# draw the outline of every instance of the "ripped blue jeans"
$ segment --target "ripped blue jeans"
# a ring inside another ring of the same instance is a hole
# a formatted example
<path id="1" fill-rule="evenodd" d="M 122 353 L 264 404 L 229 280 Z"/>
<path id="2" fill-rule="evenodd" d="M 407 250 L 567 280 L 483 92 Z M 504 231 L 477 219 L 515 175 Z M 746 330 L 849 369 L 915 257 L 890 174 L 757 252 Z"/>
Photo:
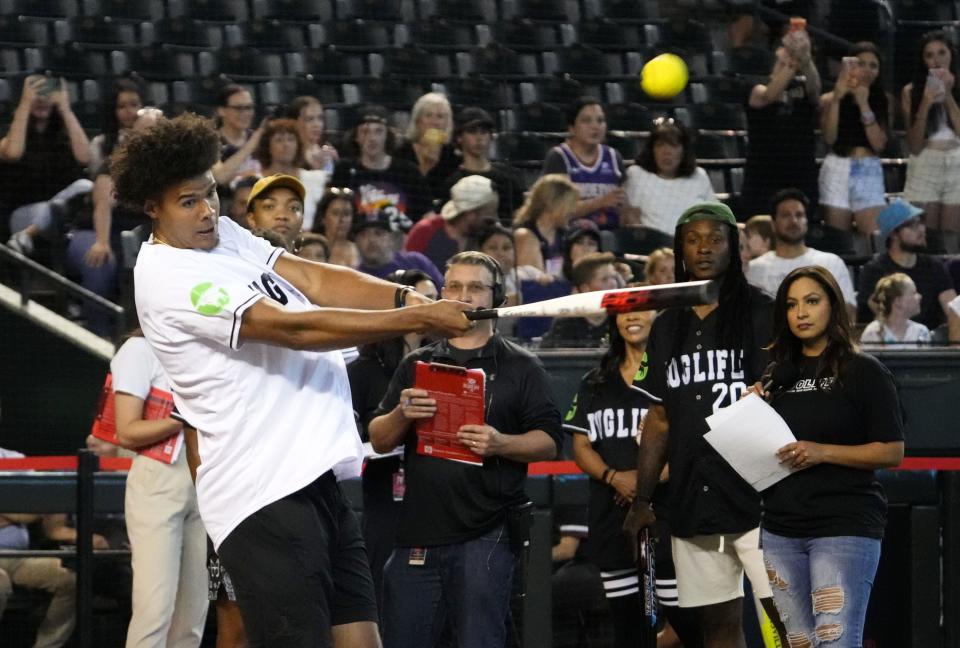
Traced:
<path id="1" fill-rule="evenodd" d="M 842 536 L 815 538 L 793 538 L 781 536 L 762 530 L 762 549 L 775 603 L 787 631 L 786 644 L 787 648 L 810 648 L 816 646 L 835 648 L 861 648 L 863 639 L 863 630 L 868 602 L 879 560 L 881 543 L 879 539 L 851 536 Z"/>

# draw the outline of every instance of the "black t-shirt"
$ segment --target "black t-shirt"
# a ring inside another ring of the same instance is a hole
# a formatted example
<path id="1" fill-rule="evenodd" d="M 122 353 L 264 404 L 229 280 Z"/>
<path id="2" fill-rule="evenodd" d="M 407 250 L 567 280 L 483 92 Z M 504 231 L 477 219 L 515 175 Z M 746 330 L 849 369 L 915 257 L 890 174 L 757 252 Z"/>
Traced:
<path id="1" fill-rule="evenodd" d="M 6 209 L 11 210 L 27 204 L 47 201 L 74 181 L 84 177 L 82 166 L 74 159 L 67 130 L 52 122 L 59 117 L 52 117 L 47 129 L 42 132 L 34 130 L 32 122 L 28 124 L 24 152 L 19 160 L 11 162 L 0 162 L 0 186 L 2 193 L 0 200 Z"/>
<path id="2" fill-rule="evenodd" d="M 604 341 L 608 331 L 608 325 L 606 321 L 598 325 L 593 325 L 584 318 L 576 317 L 572 318 L 557 318 L 553 320 L 549 329 L 543 337 L 540 348 L 576 347 L 581 348 L 591 348 L 604 346 Z"/>
<path id="3" fill-rule="evenodd" d="M 794 79 L 786 88 L 786 101 L 777 101 L 759 109 L 746 106 L 748 125 L 748 147 L 744 172 L 742 195 L 744 214 L 750 215 L 769 212 L 769 202 L 774 193 L 787 186 L 801 188 L 815 204 L 818 187 L 818 170 L 815 162 L 817 117 L 816 97 L 810 98 L 803 79 Z"/>
<path id="4" fill-rule="evenodd" d="M 430 190 L 416 166 L 405 160 L 392 157 L 390 165 L 386 169 L 380 170 L 366 168 L 357 160 L 344 160 L 336 164 L 329 186 L 351 188 L 355 193 L 355 207 L 358 213 L 371 214 L 381 210 L 397 210 L 415 222 L 432 209 Z"/>
<path id="5" fill-rule="evenodd" d="M 773 407 L 784 419 L 798 440 L 840 445 L 860 445 L 868 443 L 901 441 L 904 437 L 901 407 L 893 376 L 879 361 L 865 354 L 857 354 L 841 376 L 839 384 L 832 378 L 817 378 L 819 358 L 804 358 L 799 367 L 799 377 L 790 389 L 774 399 Z M 827 464 L 820 465 L 794 473 L 763 492 L 763 527 L 773 533 L 790 537 L 856 536 L 882 538 L 886 520 L 886 497 L 873 471 Z"/>
<path id="6" fill-rule="evenodd" d="M 478 172 L 458 168 L 445 180 L 441 199 L 444 203 L 450 199 L 450 192 L 453 185 L 464 177 L 471 175 L 479 175 L 490 179 L 498 196 L 498 219 L 505 225 L 512 226 L 514 212 L 523 204 L 525 188 L 519 171 L 507 165 L 494 163 L 488 171 Z"/>
<path id="7" fill-rule="evenodd" d="M 569 433 L 587 435 L 592 446 L 609 468 L 616 470 L 635 470 L 637 458 L 637 431 L 651 401 L 650 397 L 638 387 L 626 385 L 619 374 L 611 375 L 602 383 L 596 383 L 599 368 L 585 375 L 564 420 L 564 428 Z M 592 478 L 589 485 L 589 533 L 586 543 L 586 555 L 599 569 L 624 569 L 634 565 L 631 546 L 622 530 L 628 508 L 617 505 L 614 499 L 615 489 Z M 646 368 L 642 366 L 635 382 L 646 374 Z M 662 490 L 658 487 L 656 495 L 660 495 Z"/>
<path id="8" fill-rule="evenodd" d="M 649 373 L 642 387 L 665 408 L 669 425 L 668 456 L 672 489 L 670 499 L 672 534 L 678 537 L 747 531 L 757 526 L 760 518 L 759 496 L 702 437 L 709 430 L 704 418 L 739 400 L 747 387 L 758 380 L 766 363 L 765 347 L 772 331 L 772 301 L 757 289 L 750 286 L 749 321 L 735 322 L 736 315 L 723 303 L 702 320 L 690 309 L 671 308 L 660 314 L 654 322 L 648 343 Z M 744 342 L 740 348 L 722 348 L 717 329 L 721 317 L 742 329 Z M 677 348 L 676 337 L 684 331 L 685 335 Z"/>
<path id="9" fill-rule="evenodd" d="M 862 121 L 862 114 L 852 94 L 848 94 L 841 99 L 839 110 L 836 140 L 832 148 L 835 154 L 842 157 L 849 156 L 854 148 L 861 147 L 873 150 L 866 132 L 866 128 Z M 878 124 L 885 131 L 888 127 L 888 101 L 885 93 L 871 93 L 868 102 Z M 880 150 L 873 153 L 879 154 Z"/>
<path id="10" fill-rule="evenodd" d="M 446 180 L 458 167 L 462 158 L 452 145 L 447 144 L 441 147 L 439 159 L 432 169 L 423 177 L 430 191 L 430 199 L 436 203 L 436 209 L 439 210 L 442 205 L 442 201 L 446 199 L 444 191 Z M 411 142 L 405 142 L 393 152 L 394 157 L 410 162 L 419 172 L 419 163 Z"/>
<path id="11" fill-rule="evenodd" d="M 354 412 L 358 422 L 358 428 L 363 441 L 369 441 L 367 427 L 374 416 L 380 401 L 387 390 L 393 371 L 386 358 L 376 352 L 377 346 L 371 345 L 361 350 L 360 356 L 346 368 L 350 385 Z M 391 508 L 396 506 L 393 497 L 393 477 L 400 467 L 399 457 L 368 460 L 363 473 L 362 486 L 365 511 L 374 508 Z"/>
<path id="12" fill-rule="evenodd" d="M 862 266 L 859 277 L 857 298 L 858 306 L 857 318 L 859 322 L 869 322 L 875 318 L 869 307 L 868 301 L 879 280 L 883 277 L 896 272 L 907 274 L 914 282 L 917 290 L 921 295 L 921 309 L 919 314 L 912 319 L 932 330 L 945 321 L 944 311 L 939 301 L 939 296 L 942 292 L 954 288 L 951 279 L 943 263 L 933 256 L 918 253 L 916 264 L 912 267 L 903 267 L 894 262 L 887 252 L 879 254 Z"/>
<path id="13" fill-rule="evenodd" d="M 527 464 L 500 457 L 487 457 L 480 467 L 416 453 L 416 428 L 411 424 L 406 440 L 405 457 L 406 489 L 397 540 L 398 546 L 428 546 L 460 543 L 479 537 L 503 522 L 506 511 L 510 506 L 526 501 L 524 490 Z M 555 441 L 558 452 L 563 442 L 559 412 L 553 402 L 547 375 L 540 362 L 534 355 L 496 334 L 483 348 L 468 351 L 458 350 L 443 341 L 422 348 L 408 355 L 396 371 L 378 410 L 378 415 L 391 411 L 398 404 L 401 390 L 414 385 L 415 361 L 436 362 L 483 369 L 486 376 L 486 422 L 502 434 L 520 434 L 541 429 Z"/>

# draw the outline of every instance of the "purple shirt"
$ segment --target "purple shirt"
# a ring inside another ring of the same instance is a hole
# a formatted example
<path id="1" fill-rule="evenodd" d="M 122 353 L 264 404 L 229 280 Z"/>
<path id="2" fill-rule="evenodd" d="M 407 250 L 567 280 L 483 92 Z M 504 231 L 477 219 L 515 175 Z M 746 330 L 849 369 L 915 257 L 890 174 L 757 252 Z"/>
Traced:
<path id="1" fill-rule="evenodd" d="M 398 270 L 418 269 L 427 273 L 433 281 L 439 291 L 443 284 L 443 277 L 434 264 L 425 256 L 418 252 L 409 252 L 401 251 L 396 253 L 391 261 L 384 265 L 374 268 L 362 263 L 357 267 L 359 271 L 382 279 Z"/>

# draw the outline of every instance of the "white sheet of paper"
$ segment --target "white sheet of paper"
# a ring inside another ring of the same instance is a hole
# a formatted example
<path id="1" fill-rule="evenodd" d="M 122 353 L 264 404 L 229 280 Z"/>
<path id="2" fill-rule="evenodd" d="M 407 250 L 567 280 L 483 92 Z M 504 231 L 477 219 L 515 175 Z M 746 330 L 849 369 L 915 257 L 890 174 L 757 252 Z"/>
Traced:
<path id="1" fill-rule="evenodd" d="M 791 469 L 779 463 L 775 451 L 796 439 L 784 420 L 771 406 L 755 394 L 751 394 L 705 419 L 711 430 L 703 437 L 734 469 L 740 476 L 759 492 L 771 486 L 792 473 Z"/>

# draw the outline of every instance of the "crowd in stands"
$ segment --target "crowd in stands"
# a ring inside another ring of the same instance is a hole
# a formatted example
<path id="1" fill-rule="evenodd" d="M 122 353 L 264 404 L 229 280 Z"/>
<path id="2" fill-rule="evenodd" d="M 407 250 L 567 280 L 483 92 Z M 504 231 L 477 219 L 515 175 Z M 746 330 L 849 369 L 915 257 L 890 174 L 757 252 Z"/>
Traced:
<path id="1" fill-rule="evenodd" d="M 409 286 L 433 298 L 442 292 L 447 260 L 461 252 L 478 249 L 498 261 L 503 271 L 504 305 L 631 285 L 671 283 L 685 274 L 673 240 L 678 217 L 691 205 L 719 199 L 731 204 L 740 223 L 740 257 L 748 282 L 774 296 L 784 277 L 801 266 L 824 266 L 833 276 L 866 344 L 960 342 L 960 191 L 960 58 L 952 36 L 934 29 L 916 42 L 914 74 L 903 88 L 889 88 L 883 51 L 871 42 L 858 42 L 829 67 L 818 66 L 815 43 L 800 29 L 775 40 L 769 73 L 744 93 L 743 182 L 736 192 L 697 157 L 714 134 L 675 113 L 633 123 L 628 130 L 644 133 L 631 156 L 613 144 L 607 117 L 612 105 L 600 95 L 562 95 L 564 142 L 543 147 L 542 163 L 534 175 L 496 156 L 508 139 L 498 126 L 505 121 L 483 106 L 455 103 L 441 91 L 426 92 L 401 112 L 369 102 L 341 112 L 337 129 L 327 129 L 325 107 L 316 96 L 298 95 L 283 106 L 260 106 L 249 86 L 222 78 L 212 112 L 220 135 L 221 159 L 213 169 L 224 216 L 302 258 L 346 266 Z M 152 103 L 148 85 L 134 78 L 116 78 L 102 107 L 103 129 L 94 134 L 82 127 L 69 85 L 55 76 L 27 75 L 0 146 L 0 232 L 10 248 L 59 270 L 98 295 L 120 302 L 123 276 L 134 264 L 123 238 L 147 239 L 147 218 L 114 201 L 110 154 L 128 135 L 165 117 Z M 502 320 L 499 331 L 542 349 L 615 346 L 599 373 L 634 375 L 639 369 L 637 322 L 598 318 Z M 53 594 L 37 640 L 61 646 L 73 629 L 74 575 L 57 559 L 0 560 L 0 612 L 13 584 L 45 589 Z M 361 427 L 370 422 L 397 365 L 425 340 L 411 336 L 345 352 Z M 400 461 L 394 457 L 365 472 L 364 509 L 380 514 L 365 518 L 365 532 L 378 593 L 396 522 L 396 501 L 387 495 Z M 60 517 L 0 516 L 0 548 L 27 548 L 26 522 L 62 541 L 76 536 Z M 86 307 L 76 314 L 93 332 L 109 337 L 114 331 L 102 312 Z M 883 158 L 908 156 L 904 186 L 891 183 Z M 276 175 L 296 177 L 305 192 L 277 181 L 261 197 L 254 193 L 258 180 Z M 575 437 L 582 465 L 596 452 L 613 452 Z M 184 635 L 196 637 L 203 619 L 181 620 Z"/>
<path id="2" fill-rule="evenodd" d="M 943 254 L 959 252 L 960 200 L 953 178 L 960 167 L 960 93 L 954 81 L 959 64 L 952 38 L 937 30 L 924 35 L 919 44 L 915 75 L 896 102 L 886 86 L 882 51 L 868 41 L 855 44 L 841 61 L 834 86 L 825 93 L 807 32 L 797 29 L 776 42 L 771 73 L 745 96 L 746 144 L 743 184 L 738 194 L 715 189 L 716 177 L 697 164 L 698 136 L 710 137 L 673 115 L 632 126 L 645 135 L 635 160 L 627 160 L 608 140 L 607 106 L 596 96 L 567 96 L 565 141 L 547 149 L 538 178 L 493 158 L 498 120 L 480 105 L 455 108 L 443 92 L 426 92 L 411 105 L 405 129 L 396 128 L 397 112 L 371 103 L 352 107 L 353 120 L 336 133 L 325 129 L 325 110 L 318 97 L 302 96 L 263 112 L 249 87 L 224 80 L 217 92 L 216 118 L 223 154 L 214 171 L 225 215 L 250 228 L 245 201 L 257 178 L 281 173 L 298 178 L 307 190 L 299 222 L 261 227 L 279 232 L 286 248 L 383 277 L 401 269 L 422 269 L 438 286 L 447 259 L 458 252 L 490 246 L 508 269 L 509 304 L 599 287 L 654 280 L 642 265 L 657 248 L 670 248 L 676 218 L 690 204 L 720 198 L 729 202 L 745 225 L 750 281 L 772 294 L 783 276 L 795 267 L 816 262 L 832 269 L 861 327 L 884 315 L 871 297 L 880 279 L 897 272 L 909 275 L 921 297 L 919 320 L 943 342 L 956 288 Z M 114 203 L 109 172 L 111 152 L 143 118 L 157 118 L 144 85 L 131 78 L 117 78 L 103 108 L 104 130 L 90 139 L 74 113 L 69 87 L 61 79 L 37 74 L 26 76 L 6 135 L 0 142 L 3 225 L 10 248 L 48 263 L 101 296 L 118 301 L 119 275 L 134 262 L 123 258 L 122 234 L 144 224 L 144 217 Z M 896 124 L 902 124 L 909 159 L 902 203 L 914 215 L 890 229 L 879 218 L 898 188 L 887 186 L 881 157 L 894 145 Z M 613 253 L 617 271 L 610 281 L 577 280 L 591 273 L 576 269 L 579 257 L 599 251 Z M 534 343 L 548 332 L 549 322 L 515 322 L 512 333 Z M 84 309 L 82 315 L 89 329 L 107 336 L 112 327 L 96 309 Z M 570 327 L 558 325 L 544 346 L 564 345 L 556 333 Z"/>

